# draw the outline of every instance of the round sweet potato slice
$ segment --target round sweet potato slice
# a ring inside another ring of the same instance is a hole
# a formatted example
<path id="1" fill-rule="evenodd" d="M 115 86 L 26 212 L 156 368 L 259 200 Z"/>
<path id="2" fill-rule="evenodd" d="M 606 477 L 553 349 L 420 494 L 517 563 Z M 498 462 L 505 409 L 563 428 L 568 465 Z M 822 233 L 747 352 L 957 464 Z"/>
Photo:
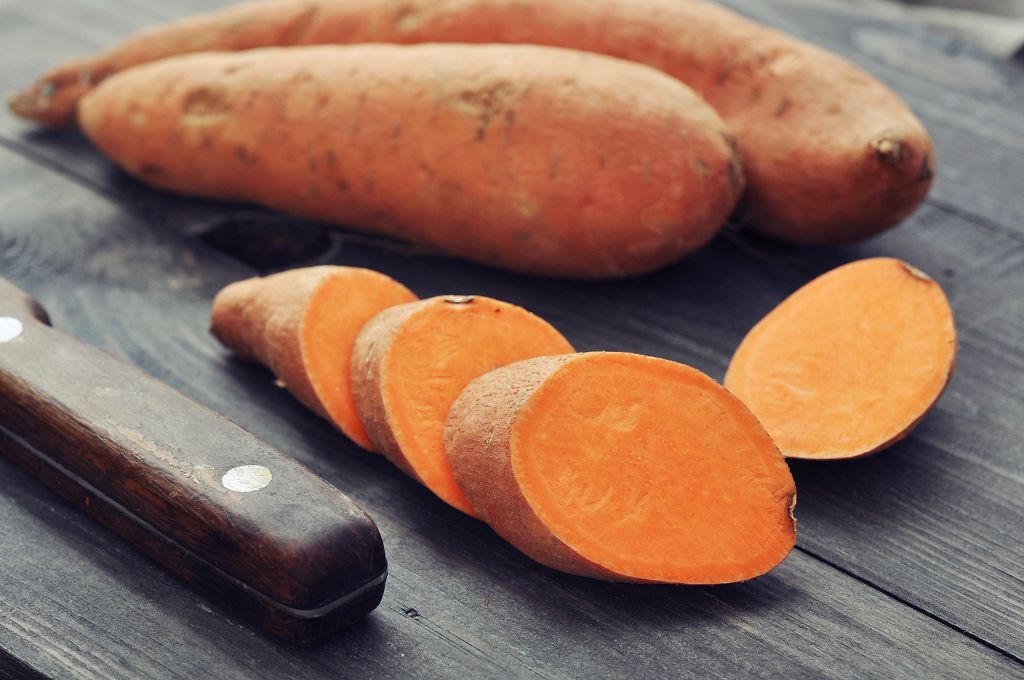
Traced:
<path id="1" fill-rule="evenodd" d="M 753 328 L 740 345 L 729 366 L 724 384 L 753 410 L 787 458 L 844 459 L 875 453 L 906 437 L 942 394 L 954 370 L 957 340 L 952 310 L 940 286 L 923 272 L 897 259 L 877 258 L 853 262 L 822 275 L 790 296 Z"/>
<path id="2" fill-rule="evenodd" d="M 740 401 L 703 373 L 675 362 L 631 354 L 603 352 L 531 359 L 500 368 L 473 381 L 453 405 L 446 424 L 446 447 L 455 477 L 479 515 L 503 537 L 536 561 L 562 571 L 606 580 L 692 584 L 716 584 L 740 581 L 765 573 L 784 559 L 795 543 L 795 485 L 785 461 L 760 423 Z"/>

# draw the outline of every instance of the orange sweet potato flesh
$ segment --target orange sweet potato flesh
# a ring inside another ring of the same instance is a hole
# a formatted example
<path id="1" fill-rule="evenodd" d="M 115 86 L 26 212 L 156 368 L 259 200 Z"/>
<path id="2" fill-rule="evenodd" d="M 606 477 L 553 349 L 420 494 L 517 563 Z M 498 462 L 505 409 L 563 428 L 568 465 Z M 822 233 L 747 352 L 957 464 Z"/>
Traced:
<path id="1" fill-rule="evenodd" d="M 334 266 L 317 266 L 239 281 L 224 288 L 214 299 L 211 324 L 212 333 L 243 360 L 258 362 L 268 367 L 300 402 L 335 425 L 358 445 L 371 450 L 372 444 L 355 410 L 350 375 L 350 357 L 357 335 L 366 322 L 383 309 L 416 300 L 416 296 L 402 285 L 383 274 L 368 269 Z"/>
<path id="2" fill-rule="evenodd" d="M 529 357 L 569 353 L 574 350 L 567 340 L 547 322 L 517 306 L 485 297 L 463 296 L 444 296 L 407 304 L 383 311 L 368 323 L 358 337 L 352 357 L 353 386 L 359 415 L 377 449 L 408 474 L 423 483 L 446 502 L 472 516 L 473 510 L 452 475 L 444 447 L 444 424 L 450 407 L 464 387 L 474 378 L 495 368 Z"/>
<path id="3" fill-rule="evenodd" d="M 724 385 L 746 403 L 759 418 L 787 458 L 842 459 L 876 453 L 908 435 L 941 395 L 953 373 L 958 342 L 951 308 L 940 286 L 921 271 L 895 258 L 874 258 L 847 264 L 821 276 L 794 293 L 753 328 L 740 345 L 729 366 Z"/>
<path id="4" fill-rule="evenodd" d="M 475 510 L 499 534 L 536 561 L 562 571 L 606 580 L 690 584 L 719 584 L 745 580 L 767 572 L 785 558 L 795 544 L 795 484 L 783 458 L 760 423 L 738 399 L 698 370 L 669 361 L 624 353 L 587 353 L 527 360 L 491 372 L 470 383 L 453 406 L 446 423 L 445 444 L 455 476 Z"/>
<path id="5" fill-rule="evenodd" d="M 419 243 L 458 256 L 522 272 L 570 277 L 615 277 L 641 273 L 671 263 L 707 242 L 722 225 L 741 194 L 743 181 L 732 137 L 716 113 L 686 86 L 649 67 L 594 54 L 536 46 L 448 45 L 377 45 L 304 47 L 190 55 L 140 66 L 111 77 L 82 100 L 79 117 L 84 132 L 115 162 L 142 180 L 168 190 L 208 197 L 256 202 L 280 210 Z"/>
<path id="6" fill-rule="evenodd" d="M 596 52 L 644 63 L 663 71 L 696 89 L 718 110 L 738 136 L 750 179 L 746 205 L 753 226 L 778 237 L 802 243 L 830 244 L 868 237 L 900 221 L 925 198 L 935 169 L 932 142 L 920 122 L 888 88 L 862 70 L 828 52 L 699 0 L 326 0 L 277 0 L 246 4 L 150 29 L 103 53 L 58 66 L 11 102 L 14 110 L 49 125 L 72 122 L 78 98 L 110 74 L 139 63 L 199 50 L 244 50 L 262 46 L 368 42 L 432 42 L 533 43 Z"/>

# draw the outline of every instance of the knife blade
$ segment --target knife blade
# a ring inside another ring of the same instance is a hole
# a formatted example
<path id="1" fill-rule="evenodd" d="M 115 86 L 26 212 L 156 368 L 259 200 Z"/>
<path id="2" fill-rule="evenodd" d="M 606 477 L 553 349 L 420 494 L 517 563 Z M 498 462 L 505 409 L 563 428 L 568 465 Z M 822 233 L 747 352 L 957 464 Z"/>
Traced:
<path id="1" fill-rule="evenodd" d="M 246 616 L 274 635 L 299 644 L 316 644 L 370 612 L 380 603 L 388 572 L 383 542 L 372 519 L 340 491 L 276 449 L 230 421 L 134 367 L 52 328 L 40 303 L 8 281 L 0 277 L 0 451 L 61 495 L 208 597 L 217 600 L 231 612 Z"/>

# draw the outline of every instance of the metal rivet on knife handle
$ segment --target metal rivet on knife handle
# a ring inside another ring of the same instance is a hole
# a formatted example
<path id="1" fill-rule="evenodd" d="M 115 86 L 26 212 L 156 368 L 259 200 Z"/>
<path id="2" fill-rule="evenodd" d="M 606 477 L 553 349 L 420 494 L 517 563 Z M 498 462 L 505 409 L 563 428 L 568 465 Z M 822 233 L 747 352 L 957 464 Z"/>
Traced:
<path id="1" fill-rule="evenodd" d="M 272 480 L 272 473 L 267 467 L 260 465 L 241 465 L 228 470 L 223 476 L 221 482 L 224 487 L 232 491 L 247 493 L 262 489 L 269 485 Z"/>
<path id="2" fill-rule="evenodd" d="M 21 335 L 24 329 L 22 322 L 18 318 L 7 316 L 0 316 L 0 344 L 9 342 L 15 339 Z"/>

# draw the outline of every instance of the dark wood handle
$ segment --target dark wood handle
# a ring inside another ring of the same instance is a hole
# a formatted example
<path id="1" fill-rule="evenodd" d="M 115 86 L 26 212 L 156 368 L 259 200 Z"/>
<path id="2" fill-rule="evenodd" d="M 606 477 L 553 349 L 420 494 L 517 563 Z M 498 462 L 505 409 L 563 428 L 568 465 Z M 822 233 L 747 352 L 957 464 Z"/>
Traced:
<path id="1" fill-rule="evenodd" d="M 314 642 L 373 609 L 381 599 L 387 567 L 381 538 L 372 520 L 341 492 L 255 436 L 137 369 L 49 327 L 42 307 L 19 289 L 0 278 L 0 444 L 2 450 L 60 492 L 194 585 L 253 615 L 272 632 L 299 642 Z"/>

